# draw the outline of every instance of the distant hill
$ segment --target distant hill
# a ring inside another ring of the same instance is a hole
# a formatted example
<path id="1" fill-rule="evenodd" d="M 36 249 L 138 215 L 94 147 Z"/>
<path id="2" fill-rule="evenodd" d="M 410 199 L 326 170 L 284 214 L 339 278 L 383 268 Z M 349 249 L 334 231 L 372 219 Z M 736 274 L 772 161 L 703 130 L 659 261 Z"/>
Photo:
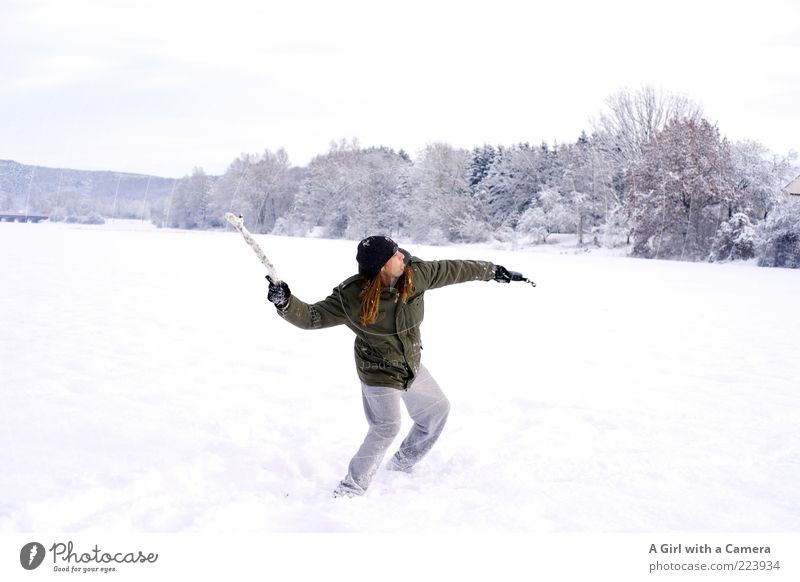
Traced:
<path id="1" fill-rule="evenodd" d="M 110 171 L 90 171 L 27 165 L 8 160 L 0 160 L 0 211 L 24 211 L 48 214 L 56 211 L 83 214 L 90 212 L 99 212 L 106 216 L 139 216 L 155 203 L 163 202 L 171 194 L 175 180 L 171 178 Z"/>

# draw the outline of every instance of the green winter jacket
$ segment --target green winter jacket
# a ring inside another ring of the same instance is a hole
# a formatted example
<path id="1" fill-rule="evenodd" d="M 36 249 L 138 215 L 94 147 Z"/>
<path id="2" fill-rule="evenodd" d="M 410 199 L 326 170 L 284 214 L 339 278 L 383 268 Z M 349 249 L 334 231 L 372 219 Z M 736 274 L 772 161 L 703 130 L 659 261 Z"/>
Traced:
<path id="1" fill-rule="evenodd" d="M 277 311 L 285 320 L 303 329 L 319 329 L 344 324 L 356 334 L 354 353 L 359 378 L 364 384 L 407 389 L 413 381 L 419 369 L 421 344 L 420 328 L 424 315 L 424 293 L 428 290 L 454 284 L 477 280 L 487 281 L 493 278 L 495 266 L 491 262 L 455 260 L 425 261 L 411 256 L 410 265 L 414 273 L 414 290 L 405 305 L 399 300 L 397 288 L 383 288 L 377 320 L 369 326 L 363 326 L 359 319 L 361 307 L 359 295 L 366 280 L 358 274 L 340 283 L 327 298 L 317 303 L 309 304 L 292 295 L 287 305 Z"/>

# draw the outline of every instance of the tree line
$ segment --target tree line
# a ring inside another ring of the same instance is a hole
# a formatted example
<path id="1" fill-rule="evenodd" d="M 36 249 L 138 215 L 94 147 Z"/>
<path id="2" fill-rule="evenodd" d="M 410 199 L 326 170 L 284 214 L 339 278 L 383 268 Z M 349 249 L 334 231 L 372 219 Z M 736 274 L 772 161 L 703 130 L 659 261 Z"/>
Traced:
<path id="1" fill-rule="evenodd" d="M 552 234 L 575 234 L 578 244 L 610 247 L 625 246 L 637 257 L 691 260 L 725 260 L 758 258 L 762 265 L 800 267 L 800 208 L 781 190 L 798 172 L 796 154 L 775 155 L 758 141 L 729 142 L 703 114 L 701 107 L 687 97 L 645 87 L 634 91 L 625 89 L 609 97 L 589 132 L 582 133 L 573 143 L 545 144 L 485 145 L 468 150 L 432 142 L 414 156 L 385 147 L 363 147 L 355 140 L 336 143 L 304 167 L 292 166 L 284 149 L 239 156 L 222 176 L 211 177 L 198 168 L 179 182 L 170 197 L 151 209 L 151 218 L 157 225 L 180 228 L 223 228 L 223 213 L 230 211 L 244 214 L 249 228 L 258 233 L 355 239 L 377 232 L 419 243 L 440 244 L 497 240 L 519 245 L 547 243 Z"/>

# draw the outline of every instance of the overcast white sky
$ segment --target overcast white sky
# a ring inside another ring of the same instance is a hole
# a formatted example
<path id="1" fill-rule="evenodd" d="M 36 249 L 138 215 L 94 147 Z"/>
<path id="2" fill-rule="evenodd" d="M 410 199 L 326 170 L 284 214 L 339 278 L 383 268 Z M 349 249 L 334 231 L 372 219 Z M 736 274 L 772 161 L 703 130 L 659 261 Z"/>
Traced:
<path id="1" fill-rule="evenodd" d="M 695 99 L 729 139 L 756 139 L 781 155 L 800 148 L 800 0 L 727 1 L 663 0 L 438 1 L 272 0 L 0 0 L 0 158 L 38 165 L 136 172 L 178 177 L 198 166 L 213 174 L 222 173 L 238 154 L 285 147 L 294 165 L 304 165 L 334 140 L 358 138 L 362 145 L 384 145 L 414 153 L 430 142 L 441 141 L 467 148 L 482 144 L 574 140 L 603 106 L 604 99 L 626 85 L 633 89 L 648 84 Z"/>

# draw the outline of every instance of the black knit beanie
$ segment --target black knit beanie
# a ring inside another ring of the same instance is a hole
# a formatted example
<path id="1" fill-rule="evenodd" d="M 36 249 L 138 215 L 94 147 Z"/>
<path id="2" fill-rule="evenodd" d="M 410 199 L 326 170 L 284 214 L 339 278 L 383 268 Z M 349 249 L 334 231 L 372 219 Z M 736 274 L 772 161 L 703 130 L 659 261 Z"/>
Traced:
<path id="1" fill-rule="evenodd" d="M 359 243 L 356 257 L 359 267 L 359 273 L 369 278 L 374 278 L 388 260 L 397 252 L 399 247 L 390 237 L 380 236 L 371 236 L 364 239 Z"/>

